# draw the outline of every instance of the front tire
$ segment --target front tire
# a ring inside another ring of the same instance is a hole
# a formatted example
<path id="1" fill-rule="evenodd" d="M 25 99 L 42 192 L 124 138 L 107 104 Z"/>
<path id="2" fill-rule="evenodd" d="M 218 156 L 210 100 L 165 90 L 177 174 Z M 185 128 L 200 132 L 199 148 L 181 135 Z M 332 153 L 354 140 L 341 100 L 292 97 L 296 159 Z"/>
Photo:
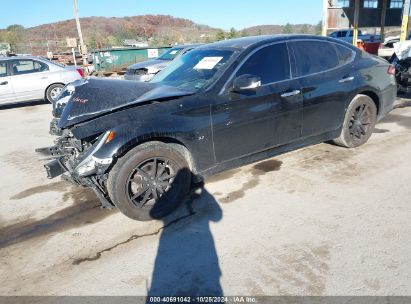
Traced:
<path id="1" fill-rule="evenodd" d="M 366 95 L 358 94 L 351 102 L 346 112 L 341 133 L 339 137 L 333 140 L 337 145 L 349 148 L 354 148 L 362 145 L 368 141 L 374 130 L 377 119 L 377 108 L 373 100 Z"/>
<path id="2" fill-rule="evenodd" d="M 120 210 L 123 214 L 132 219 L 142 221 L 147 221 L 155 219 L 161 219 L 175 210 L 185 198 L 189 192 L 191 185 L 191 173 L 187 161 L 179 152 L 168 145 L 160 142 L 151 142 L 140 145 L 131 150 L 125 155 L 121 157 L 110 172 L 107 184 L 108 193 L 112 201 Z"/>

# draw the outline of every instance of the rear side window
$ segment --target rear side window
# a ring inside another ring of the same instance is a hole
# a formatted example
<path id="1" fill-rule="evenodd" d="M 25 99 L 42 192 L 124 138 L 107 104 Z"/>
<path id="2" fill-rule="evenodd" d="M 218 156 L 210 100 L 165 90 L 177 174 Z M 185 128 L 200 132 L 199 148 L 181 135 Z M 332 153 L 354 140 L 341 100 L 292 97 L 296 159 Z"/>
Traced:
<path id="1" fill-rule="evenodd" d="M 7 62 L 0 62 L 0 77 L 6 77 L 7 75 Z"/>
<path id="2" fill-rule="evenodd" d="M 17 60 L 12 63 L 13 74 L 16 75 L 28 74 L 32 73 L 41 72 L 48 70 L 48 66 L 45 64 L 36 61 L 30 60 Z"/>
<path id="3" fill-rule="evenodd" d="M 285 43 L 281 43 L 279 44 L 272 45 L 263 48 L 252 55 L 246 61 L 236 74 L 236 77 L 246 74 L 249 74 L 259 76 L 263 85 L 284 80 L 290 79 L 290 65 L 288 51 L 287 47 Z"/>
<path id="4" fill-rule="evenodd" d="M 339 58 L 336 49 L 333 44 L 327 42 L 313 41 L 298 41 L 292 43 L 292 45 L 296 62 L 297 75 L 295 76 L 299 77 L 308 75 L 328 70 L 337 67 L 339 64 Z"/>
<path id="5" fill-rule="evenodd" d="M 339 60 L 339 64 L 342 65 L 349 63 L 353 58 L 355 54 L 356 53 L 352 50 L 348 48 L 341 45 L 336 44 L 335 47 L 336 47 Z"/>

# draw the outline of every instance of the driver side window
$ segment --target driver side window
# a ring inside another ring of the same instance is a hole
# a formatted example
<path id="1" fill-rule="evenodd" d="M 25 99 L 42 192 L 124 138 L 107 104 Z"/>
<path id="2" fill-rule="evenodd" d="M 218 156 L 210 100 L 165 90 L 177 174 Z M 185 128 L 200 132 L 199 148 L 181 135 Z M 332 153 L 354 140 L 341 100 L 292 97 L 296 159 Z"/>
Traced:
<path id="1" fill-rule="evenodd" d="M 236 77 L 246 74 L 257 76 L 261 78 L 262 85 L 268 84 L 285 80 L 290 79 L 290 65 L 288 51 L 286 43 L 280 43 L 265 47 L 256 52 L 248 58 L 241 68 L 238 71 L 235 76 Z"/>

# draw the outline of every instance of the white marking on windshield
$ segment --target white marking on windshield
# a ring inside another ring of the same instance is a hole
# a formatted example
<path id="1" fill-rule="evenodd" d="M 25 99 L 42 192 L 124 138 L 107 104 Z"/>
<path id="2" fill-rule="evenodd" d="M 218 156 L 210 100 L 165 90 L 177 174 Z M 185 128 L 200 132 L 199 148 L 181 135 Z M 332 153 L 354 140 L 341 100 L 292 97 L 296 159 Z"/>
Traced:
<path id="1" fill-rule="evenodd" d="M 214 68 L 223 58 L 224 57 L 205 57 L 193 68 L 199 70 L 203 69 L 206 70 L 210 70 Z"/>

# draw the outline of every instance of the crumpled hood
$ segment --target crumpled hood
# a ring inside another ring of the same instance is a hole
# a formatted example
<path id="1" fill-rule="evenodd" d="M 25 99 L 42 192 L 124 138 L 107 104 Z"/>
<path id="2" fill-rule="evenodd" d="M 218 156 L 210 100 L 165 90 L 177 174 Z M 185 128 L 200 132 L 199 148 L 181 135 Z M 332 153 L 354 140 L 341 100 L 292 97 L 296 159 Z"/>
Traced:
<path id="1" fill-rule="evenodd" d="M 149 60 L 137 63 L 132 65 L 128 67 L 128 69 L 132 69 L 134 70 L 151 67 L 156 69 L 161 70 L 168 66 L 171 62 L 172 61 L 166 60 L 152 59 L 154 60 Z"/>
<path id="2" fill-rule="evenodd" d="M 169 86 L 162 85 L 161 83 L 140 83 L 132 81 L 106 79 L 91 78 L 77 81 L 67 86 L 60 96 L 60 99 L 55 103 L 53 112 L 55 115 L 58 109 L 62 109 L 61 116 L 59 120 L 58 127 L 63 129 L 74 125 L 122 108 L 128 106 L 142 104 L 153 101 L 160 101 L 167 98 L 180 97 L 193 94 L 193 92 Z"/>

